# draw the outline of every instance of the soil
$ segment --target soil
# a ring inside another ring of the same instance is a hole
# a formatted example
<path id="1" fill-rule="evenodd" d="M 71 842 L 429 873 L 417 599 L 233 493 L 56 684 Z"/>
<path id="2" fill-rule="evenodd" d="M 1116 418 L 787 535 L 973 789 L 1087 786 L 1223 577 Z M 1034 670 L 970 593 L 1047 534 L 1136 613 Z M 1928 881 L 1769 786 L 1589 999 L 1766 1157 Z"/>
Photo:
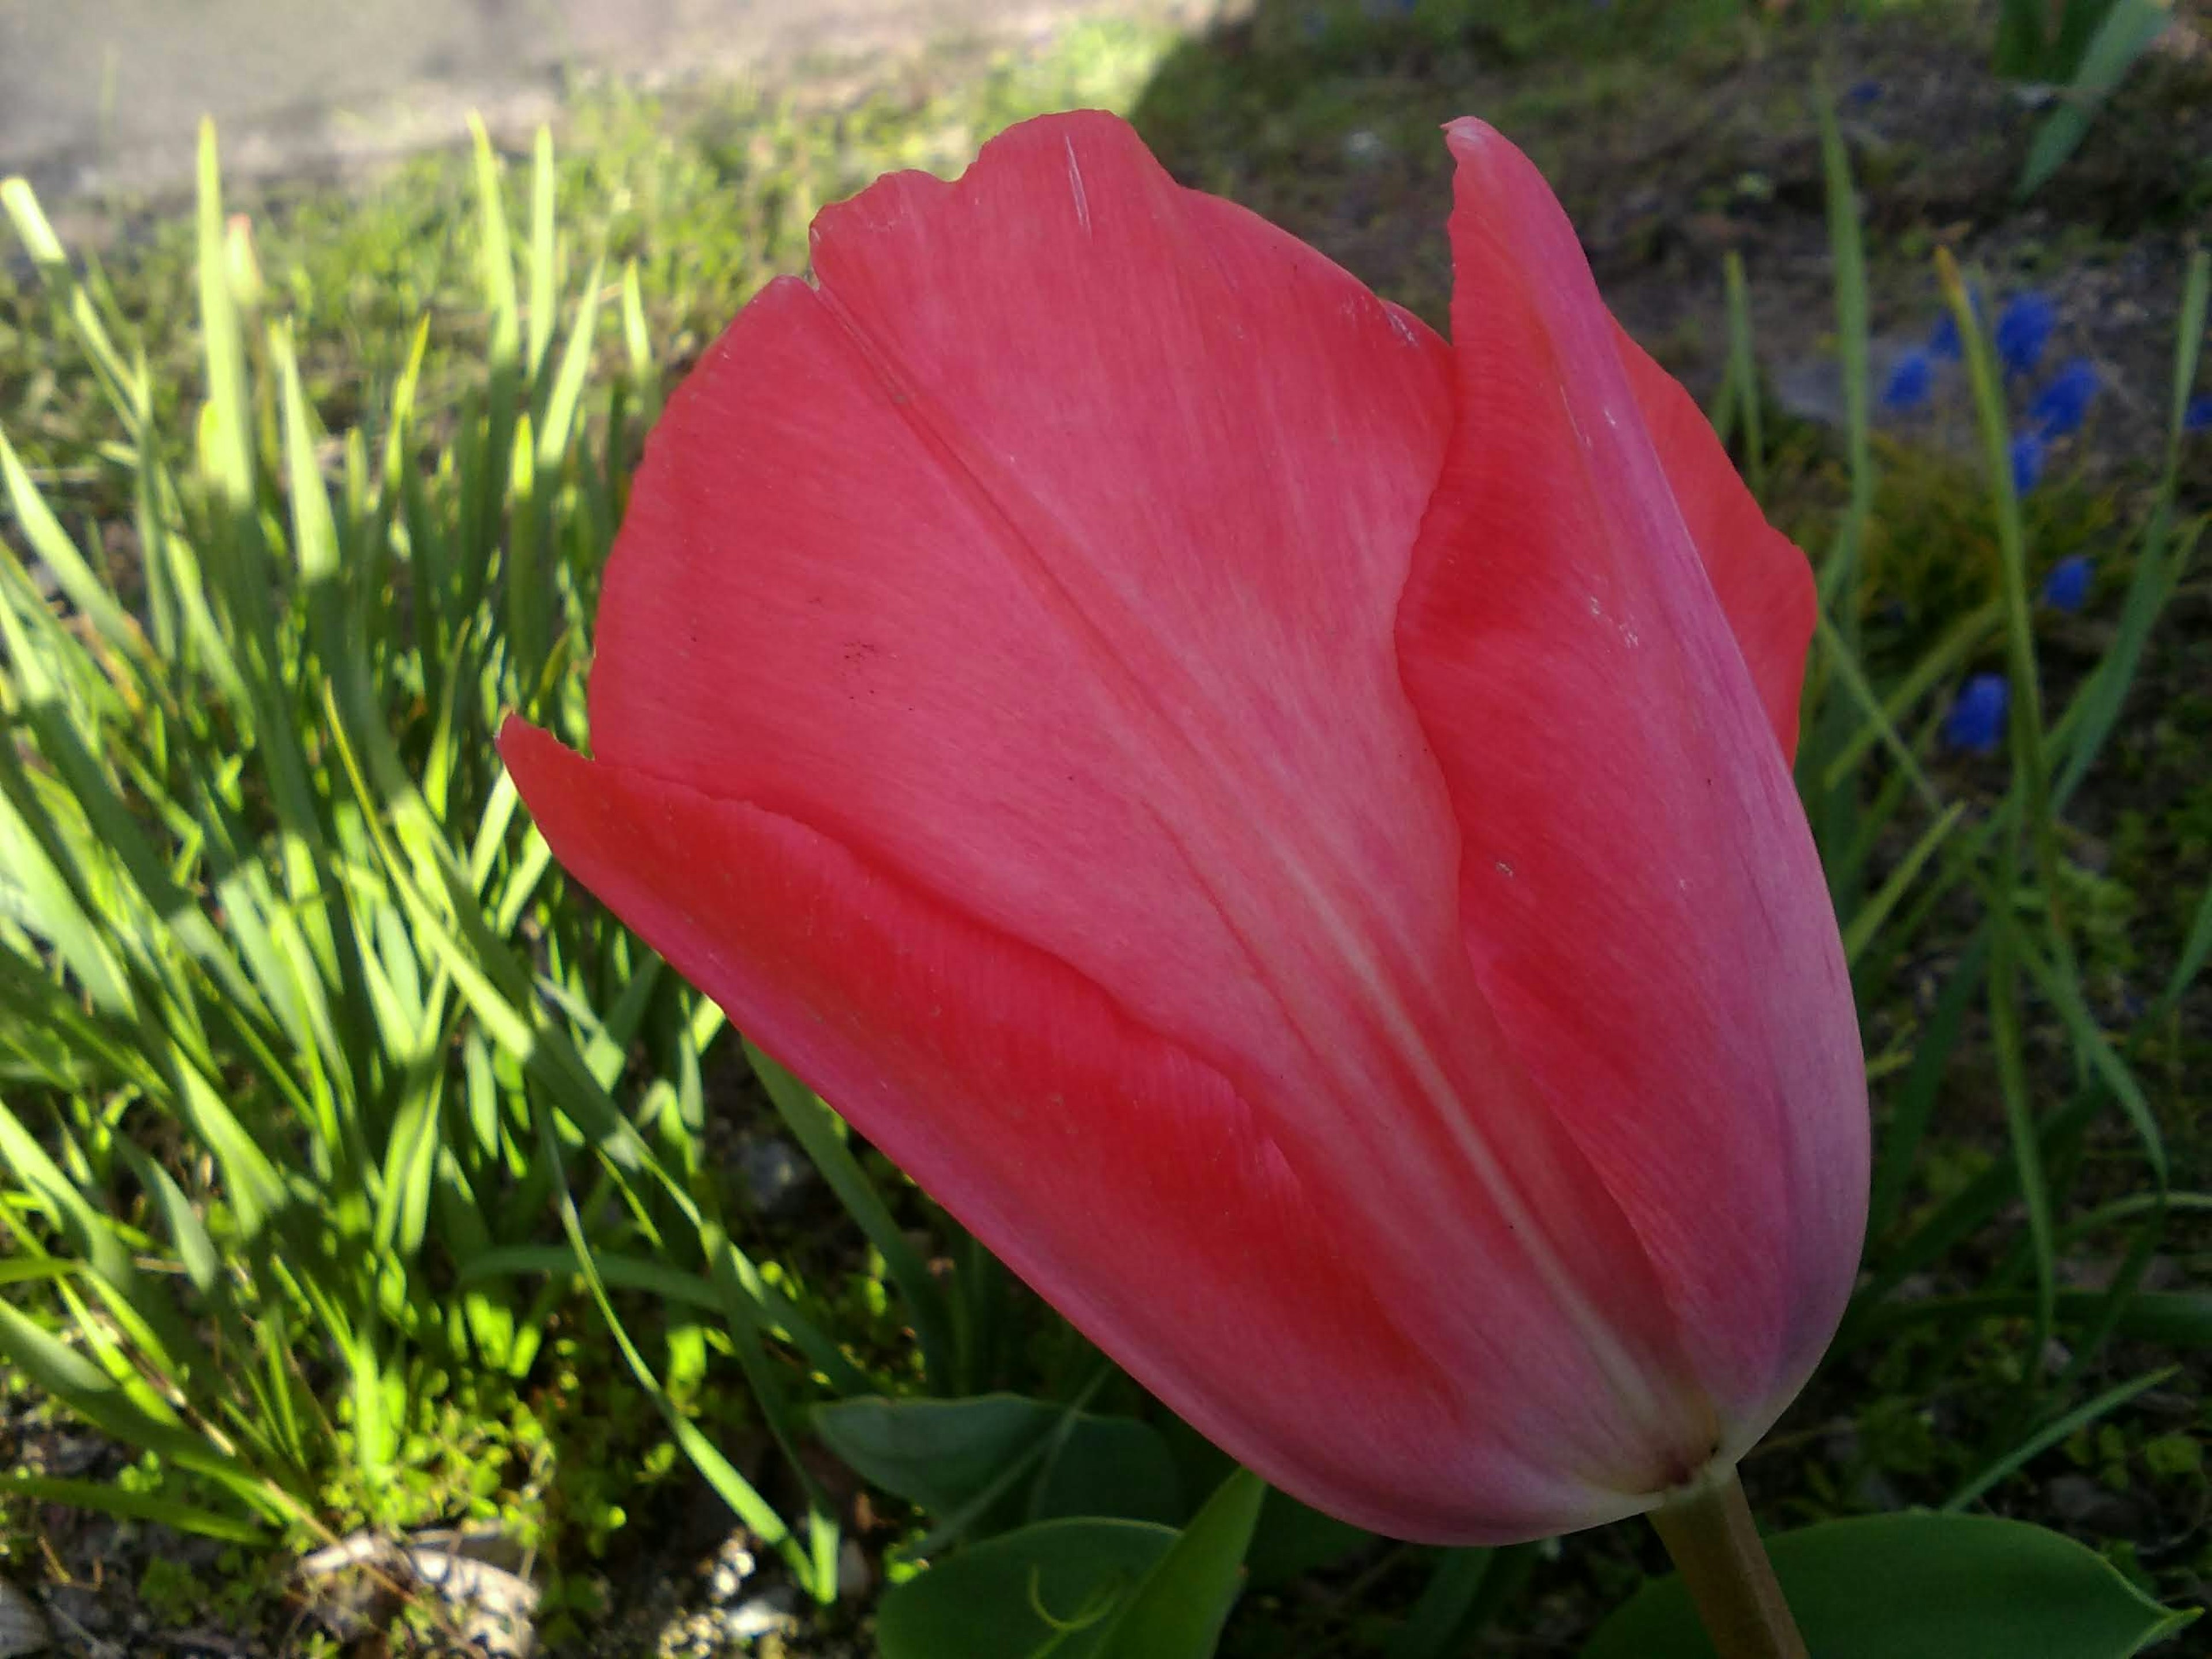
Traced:
<path id="1" fill-rule="evenodd" d="M 1877 381 L 1897 351 L 1923 337 L 1939 312 L 1930 256 L 1947 246 L 1999 297 L 2033 285 L 2058 307 L 2052 356 L 2087 356 L 2105 378 L 2096 447 L 2113 460 L 2154 454 L 2161 438 L 2185 258 L 2212 185 L 2212 64 L 2202 1 L 2188 5 L 2060 174 L 2026 204 L 2013 190 L 2049 95 L 2000 81 L 1989 71 L 1986 18 L 1958 28 L 1908 15 L 1709 42 L 1663 63 L 1636 53 L 1608 61 L 1522 62 L 1512 44 L 1477 30 L 1449 40 L 1389 26 L 1314 40 L 1297 0 L 1270 0 L 1252 18 L 1191 44 L 1164 66 L 1133 118 L 1166 164 L 1187 182 L 1235 198 L 1328 252 L 1376 289 L 1444 327 L 1449 306 L 1449 166 L 1437 127 L 1459 114 L 1480 114 L 1529 151 L 1563 200 L 1609 303 L 1633 334 L 1697 391 L 1717 385 L 1726 351 L 1723 256 L 1743 258 L 1759 356 L 1785 410 L 1839 421 L 1842 392 L 1832 349 L 1835 299 L 1814 88 L 1835 88 L 1865 222 Z"/>

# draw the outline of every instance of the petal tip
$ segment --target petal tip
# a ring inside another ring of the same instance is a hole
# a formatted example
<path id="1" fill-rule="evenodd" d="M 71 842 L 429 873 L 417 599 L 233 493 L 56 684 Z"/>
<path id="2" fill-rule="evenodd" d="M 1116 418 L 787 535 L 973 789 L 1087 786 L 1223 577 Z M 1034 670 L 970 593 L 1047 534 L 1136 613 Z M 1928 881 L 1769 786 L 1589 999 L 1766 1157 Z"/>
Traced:
<path id="1" fill-rule="evenodd" d="M 512 761 L 515 750 L 545 734 L 516 711 L 509 710 L 502 715 L 495 738 L 495 747 L 503 761 Z"/>
<path id="2" fill-rule="evenodd" d="M 1448 144 L 1455 154 L 1478 153 L 1493 142 L 1506 142 L 1496 129 L 1480 118 L 1469 115 L 1460 117 L 1444 124 L 1443 130 L 1446 135 Z"/>
<path id="3" fill-rule="evenodd" d="M 503 718 L 495 738 L 495 749 L 527 804 L 535 792 L 540 793 L 563 763 L 589 766 L 590 762 L 520 714 L 510 710 Z"/>

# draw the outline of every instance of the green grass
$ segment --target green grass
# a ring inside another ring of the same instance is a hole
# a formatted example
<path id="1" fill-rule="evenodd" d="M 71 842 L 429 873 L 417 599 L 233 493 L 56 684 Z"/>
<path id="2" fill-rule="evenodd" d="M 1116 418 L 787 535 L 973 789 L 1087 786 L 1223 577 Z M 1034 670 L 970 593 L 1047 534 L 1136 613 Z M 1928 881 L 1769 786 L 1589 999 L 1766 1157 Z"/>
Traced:
<path id="1" fill-rule="evenodd" d="M 502 160 L 483 141 L 410 163 L 366 196 L 274 191 L 228 219 L 210 142 L 192 216 L 151 219 L 107 265 L 70 257 L 20 187 L 3 198 L 25 263 L 0 283 L 0 1347 L 43 1411 L 127 1448 L 114 1483 L 0 1472 L 0 1492 L 161 1522 L 239 1550 L 228 1585 L 161 1572 L 142 1594 L 180 1616 L 270 1606 L 280 1555 L 364 1528 L 495 1516 L 549 1553 L 562 1633 L 589 1620 L 589 1565 L 672 1488 L 702 1481 L 818 1601 L 832 1600 L 848 1505 L 813 1443 L 837 1445 L 874 1483 L 888 1577 L 1030 1520 L 1103 1513 L 1182 1522 L 1221 1478 L 1220 1461 L 1141 1395 L 553 869 L 489 749 L 509 707 L 578 740 L 597 574 L 662 390 L 755 288 L 802 263 L 811 212 L 892 164 L 957 168 L 997 126 L 1049 106 L 1135 104 L 1169 42 L 1099 27 L 1048 57 L 823 111 L 756 95 L 676 106 L 607 90 L 576 107 L 563 144 Z M 2200 1291 L 2212 1156 L 2202 972 L 2212 951 L 2212 808 L 2199 758 L 2212 701 L 2138 695 L 2178 641 L 2168 615 L 2203 529 L 2179 424 L 2207 307 L 2202 259 L 2176 317 L 2169 441 L 2137 489 L 2011 490 L 2002 393 L 1970 327 L 1977 453 L 1916 450 L 1870 428 L 1869 270 L 1843 130 L 1824 125 L 1846 424 L 1829 434 L 1772 408 L 1753 317 L 1758 273 L 1711 271 L 1729 324 L 1722 423 L 1774 513 L 1816 556 L 1825 601 L 1798 765 L 1860 992 L 1880 1111 L 1868 1273 L 1825 1374 L 1747 1473 L 1771 1521 L 1796 1522 L 1917 1502 L 2035 1514 L 2054 1468 L 2181 1514 L 2205 1492 L 2202 1432 L 2153 1408 L 2202 1397 L 2173 1361 L 2212 1344 L 2212 1301 Z M 1431 1552 L 1385 1545 L 1270 1498 L 1224 1651 L 1444 1656 L 1564 1601 L 1580 1630 L 1654 1565 L 1625 1533 L 1540 1551 Z M 1320 39 L 1261 40 L 1254 88 L 1295 57 L 1331 125 L 1413 52 L 1459 49 L 1464 9 L 1426 4 L 1378 36 L 1345 8 Z M 2052 674 L 2034 584 L 2057 556 L 2106 547 L 2105 647 L 2087 671 Z M 753 1211 L 715 1135 L 732 1114 L 781 1133 L 820 1173 L 819 1200 L 796 1222 Z M 1964 765 L 1941 747 L 1939 718 L 1967 671 L 2002 664 L 2019 693 L 2002 760 Z M 1742 30 L 1736 9 L 1622 6 L 1589 54 L 1707 53 Z M 870 1455 L 836 1413 L 876 1395 L 942 1437 L 926 1480 Z M 1266 183 L 1322 154 L 1297 120 L 1222 161 L 1219 184 Z M 2203 1582 L 2206 1550 L 2150 1561 L 2091 1532 L 2123 1567 L 2171 1595 Z M 1496 14 L 1504 51 L 1532 60 L 1570 46 L 1540 7 Z M 1091 1445 L 1164 1473 L 1141 1499 L 1097 1476 Z M 2100 871 L 2084 825 L 2116 790 L 2110 851 Z M 1345 184 L 1341 160 L 1285 186 L 1310 196 Z"/>

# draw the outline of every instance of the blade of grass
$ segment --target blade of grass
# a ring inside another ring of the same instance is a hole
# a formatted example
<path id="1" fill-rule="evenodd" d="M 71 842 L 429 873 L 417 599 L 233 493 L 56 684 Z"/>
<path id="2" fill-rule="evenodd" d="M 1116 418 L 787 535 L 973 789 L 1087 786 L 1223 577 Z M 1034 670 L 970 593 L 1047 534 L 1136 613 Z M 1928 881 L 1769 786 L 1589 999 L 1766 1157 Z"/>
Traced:
<path id="1" fill-rule="evenodd" d="M 529 256 L 530 285 L 526 375 L 533 384 L 540 375 L 553 335 L 557 286 L 556 209 L 556 179 L 552 137 L 549 127 L 540 125 L 536 132 L 532 154 L 532 234 Z"/>
<path id="2" fill-rule="evenodd" d="M 1765 455 L 1757 358 L 1743 263 L 1740 252 L 1731 249 L 1725 254 L 1723 266 L 1729 342 L 1729 379 L 1734 388 L 1733 402 L 1742 427 L 1746 481 L 1754 498 L 1763 500 L 1765 489 Z"/>
<path id="3" fill-rule="evenodd" d="M 61 1504 L 110 1515 L 124 1520 L 150 1522 L 179 1531 L 240 1545 L 266 1546 L 270 1540 L 268 1525 L 216 1512 L 201 1506 L 131 1490 L 112 1483 L 0 1473 L 0 1492 L 40 1503 Z"/>
<path id="4" fill-rule="evenodd" d="M 2153 1109 L 2132 1072 L 2106 1036 L 2080 994 L 2079 988 L 2039 956 L 2025 939 L 2019 939 L 2019 957 L 2035 984 L 2057 1010 L 2077 1049 L 2119 1102 L 2136 1133 L 2159 1190 L 2164 1191 L 2169 1183 L 2169 1166 L 2162 1135 Z"/>
<path id="5" fill-rule="evenodd" d="M 2056 1261 L 2051 1203 L 2040 1139 L 2035 1125 L 2023 1046 L 2017 965 L 2021 945 L 2013 918 L 2001 908 L 1990 911 L 1991 957 L 1988 985 L 1988 1010 L 2000 1087 L 2019 1193 L 2027 1217 L 2028 1239 L 2033 1250 L 2036 1287 L 2035 1326 L 2025 1369 L 2031 1387 L 2040 1376 L 2055 1313 Z"/>
<path id="6" fill-rule="evenodd" d="M 842 1124 L 824 1103 L 779 1063 L 748 1041 L 743 1044 L 747 1059 L 783 1122 L 878 1253 L 906 1304 L 924 1359 L 926 1375 L 940 1385 L 952 1375 L 953 1344 L 943 1296 L 919 1252 L 910 1244 L 841 1133 Z"/>
<path id="7" fill-rule="evenodd" d="M 1867 720 L 1830 758 L 1820 781 L 1825 788 L 1840 788 L 1869 750 L 1878 744 L 1891 744 L 1906 713 L 1978 651 L 2004 620 L 2002 604 L 1994 601 L 1976 610 L 1954 625 L 1936 647 L 1919 659 L 1877 704 L 1884 719 Z M 1873 696 L 1855 657 L 1838 643 L 1838 647 L 1858 675 L 1858 687 L 1850 689 L 1863 709 Z M 1925 784 L 1917 763 L 1911 769 L 1917 789 Z"/>
<path id="8" fill-rule="evenodd" d="M 1817 619 L 1816 632 L 1828 663 L 1857 709 L 1864 727 L 1888 752 L 1929 812 L 1941 815 L 1946 805 L 1858 665 L 1856 651 L 1840 630 L 1823 615 Z M 1849 783 L 1848 773 L 1831 767 L 1822 781 L 1830 790 L 1844 788 Z"/>
<path id="9" fill-rule="evenodd" d="M 636 262 L 633 258 L 624 264 L 622 304 L 623 330 L 629 384 L 635 401 L 639 427 L 649 428 L 657 417 L 659 405 L 659 374 L 645 314 Z M 616 458 L 617 446 L 610 442 L 611 459 Z"/>
<path id="10" fill-rule="evenodd" d="M 2105 1417 L 2141 1395 L 2175 1376 L 2181 1368 L 2169 1365 L 2113 1387 L 2055 1420 L 1977 1473 L 1960 1486 L 1940 1505 L 1942 1513 L 1958 1513 L 2017 1472 L 2040 1454 L 2062 1443 L 2078 1430 Z"/>
<path id="11" fill-rule="evenodd" d="M 1872 511 L 1875 478 L 1871 443 L 1869 300 L 1856 194 L 1849 157 L 1829 88 L 1822 82 L 1814 90 L 1826 191 L 1828 239 L 1836 287 L 1838 350 L 1841 354 L 1845 411 L 1845 441 L 1850 489 L 1847 507 L 1819 577 L 1822 609 L 1837 616 L 1844 640 L 1856 651 L 1859 609 L 1856 595 L 1864 526 Z"/>
<path id="12" fill-rule="evenodd" d="M 597 1266 L 596 1251 L 587 1239 L 564 1175 L 559 1146 L 549 1115 L 539 1114 L 539 1153 L 553 1175 L 556 1206 L 575 1263 L 621 1355 L 641 1389 L 662 1415 L 676 1441 L 709 1485 L 744 1524 L 780 1554 L 801 1585 L 814 1589 L 814 1565 L 806 1551 L 780 1514 L 679 1410 L 632 1340 L 615 1310 Z"/>
<path id="13" fill-rule="evenodd" d="M 214 480 L 233 520 L 234 533 L 242 538 L 251 534 L 253 493 L 252 422 L 247 383 L 244 341 L 229 276 L 216 131 L 212 119 L 204 119 L 199 129 L 198 166 L 198 287 L 204 353 L 208 379 L 208 400 L 203 420 L 206 453 L 214 467 Z"/>
<path id="14" fill-rule="evenodd" d="M 145 643 L 138 628 L 116 600 L 105 577 L 95 571 L 52 514 L 3 432 L 0 429 L 0 477 L 11 509 L 33 554 L 49 568 L 69 601 L 112 646 L 129 654 L 143 653 Z"/>
<path id="15" fill-rule="evenodd" d="M 1966 1016 L 1981 987 L 1990 957 L 1987 930 L 1977 933 L 1954 967 L 1923 1030 L 1909 1071 L 1893 1103 L 1881 1139 L 1871 1187 L 1867 1235 L 1871 1241 L 1881 1239 L 1895 1218 L 1918 1158 L 1942 1079 L 1963 1031 Z"/>
<path id="16" fill-rule="evenodd" d="M 1963 346 L 1973 395 L 1989 493 L 1996 514 L 2010 689 L 2008 735 L 2014 773 L 2021 788 L 2026 831 L 2038 874 L 2045 891 L 2051 956 L 2060 972 L 2079 988 L 2063 897 L 2064 871 L 2057 842 L 2039 672 L 2034 641 L 2033 599 L 2029 584 L 2026 538 L 2014 477 L 2003 385 L 1961 274 L 1948 250 L 1938 250 L 1938 273 Z M 2002 896 L 2016 886 L 2017 860 L 2008 836 L 1996 885 Z"/>
<path id="17" fill-rule="evenodd" d="M 2112 0 L 2083 51 L 2071 80 L 2034 135 L 2014 195 L 2023 202 L 2052 177 L 2077 150 L 2097 112 L 2134 64 L 2172 20 L 2174 0 Z"/>
<path id="18" fill-rule="evenodd" d="M 2063 769 L 2051 792 L 2057 809 L 2063 810 L 2102 750 L 2136 676 L 2153 627 L 2171 597 L 2187 546 L 2168 557 L 2173 511 L 2187 430 L 2187 415 L 2212 295 L 2212 255 L 2200 250 L 2190 258 L 2177 336 L 2164 460 L 2114 641 L 2067 711 L 2073 732 Z"/>

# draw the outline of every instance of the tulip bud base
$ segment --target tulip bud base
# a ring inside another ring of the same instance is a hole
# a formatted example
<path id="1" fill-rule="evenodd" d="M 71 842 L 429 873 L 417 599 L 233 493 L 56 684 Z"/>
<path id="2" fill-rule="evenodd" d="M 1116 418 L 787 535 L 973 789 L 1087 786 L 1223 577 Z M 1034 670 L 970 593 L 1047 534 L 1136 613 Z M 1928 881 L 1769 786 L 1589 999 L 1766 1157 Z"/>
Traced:
<path id="1" fill-rule="evenodd" d="M 1732 1468 L 1711 1473 L 1650 1512 L 1650 1520 L 1678 1569 L 1720 1659 L 1808 1659 L 1808 1652 L 1772 1570 L 1736 1474 Z"/>

